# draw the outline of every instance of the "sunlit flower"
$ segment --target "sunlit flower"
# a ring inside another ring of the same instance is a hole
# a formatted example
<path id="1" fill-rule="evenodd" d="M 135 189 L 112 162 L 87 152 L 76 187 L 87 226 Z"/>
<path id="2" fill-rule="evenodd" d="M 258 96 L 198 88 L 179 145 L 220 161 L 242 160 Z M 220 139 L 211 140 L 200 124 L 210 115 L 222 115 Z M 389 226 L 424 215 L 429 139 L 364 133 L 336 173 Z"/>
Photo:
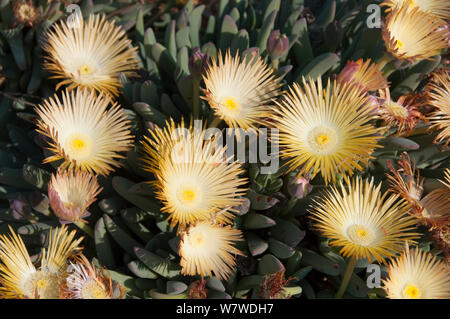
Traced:
<path id="1" fill-rule="evenodd" d="M 446 20 L 450 19 L 450 2 L 447 0 L 386 0 L 380 5 L 390 7 L 385 11 L 391 11 L 392 7 L 396 7 L 401 6 L 406 3 L 411 7 L 418 7 L 422 11 L 429 13 L 442 19 Z"/>
<path id="2" fill-rule="evenodd" d="M 10 228 L 11 236 L 0 234 L 0 259 L 2 263 L 0 265 L 0 296 L 3 298 L 29 298 L 52 299 L 59 298 L 59 288 L 65 272 L 69 257 L 78 252 L 80 248 L 78 246 L 83 238 L 74 239 L 75 231 L 68 233 L 67 227 L 64 224 L 62 227 L 50 230 L 48 248 L 42 250 L 42 256 L 40 267 L 36 268 L 32 263 L 29 255 L 22 239 Z"/>
<path id="3" fill-rule="evenodd" d="M 188 224 L 196 221 L 214 218 L 221 223 L 229 223 L 234 216 L 232 207 L 239 205 L 243 200 L 238 197 L 244 195 L 247 190 L 242 187 L 248 180 L 239 177 L 243 170 L 237 161 L 227 161 L 225 157 L 226 151 L 224 147 L 205 138 L 206 130 L 202 129 L 196 130 L 192 124 L 186 129 L 183 124 L 176 126 L 174 122 L 170 120 L 164 129 L 157 128 L 150 132 L 151 138 L 145 137 L 144 148 L 144 154 L 145 168 L 156 175 L 157 179 L 155 185 L 158 190 L 157 196 L 164 204 L 163 211 L 169 213 L 172 227 L 177 224 L 180 231 Z"/>
<path id="4" fill-rule="evenodd" d="M 392 261 L 388 268 L 388 278 L 384 281 L 384 288 L 387 293 L 388 298 L 395 299 L 446 299 L 450 298 L 450 269 L 441 261 L 440 261 L 430 253 L 424 251 L 417 248 L 411 249 L 407 246 L 405 252 L 399 257 Z"/>
<path id="5" fill-rule="evenodd" d="M 400 159 L 398 162 L 400 168 L 396 170 L 388 160 L 388 167 L 391 173 L 392 174 L 386 174 L 390 185 L 389 191 L 395 194 L 398 194 L 410 204 L 413 212 L 420 212 L 421 208 L 420 200 L 423 192 L 423 185 L 424 181 L 419 172 L 416 168 L 414 162 L 412 165 L 408 153 L 405 152 L 400 155 Z"/>
<path id="6" fill-rule="evenodd" d="M 378 129 L 368 122 L 376 117 L 369 108 L 363 107 L 368 99 L 365 93 L 359 90 L 353 85 L 349 83 L 341 84 L 334 82 L 332 87 L 329 80 L 326 90 L 322 89 L 322 82 L 319 77 L 317 85 L 310 79 L 308 83 L 303 78 L 304 90 L 296 82 L 274 110 L 274 124 L 279 130 L 279 143 L 282 148 L 281 156 L 289 159 L 288 164 L 292 170 L 300 166 L 299 176 L 311 172 L 311 179 L 320 171 L 326 183 L 334 181 L 337 174 L 342 173 L 352 174 L 354 169 L 361 170 L 367 165 L 375 148 L 380 146 L 376 143 L 381 137 L 377 135 Z"/>
<path id="7" fill-rule="evenodd" d="M 386 79 L 383 75 L 379 67 L 376 63 L 372 63 L 370 59 L 369 59 L 364 62 L 363 59 L 360 59 L 356 61 L 348 61 L 346 65 L 343 69 L 338 76 L 337 81 L 342 83 L 343 82 L 352 82 L 363 90 L 366 91 L 374 91 L 388 87 L 388 83 Z"/>
<path id="8" fill-rule="evenodd" d="M 394 7 L 387 17 L 384 25 L 382 35 L 388 52 L 392 54 L 398 59 L 413 62 L 424 59 L 428 59 L 435 55 L 439 54 L 440 50 L 447 48 L 447 37 L 446 22 L 428 13 L 420 11 L 419 7 L 411 7 L 406 0 L 401 7 Z"/>
<path id="9" fill-rule="evenodd" d="M 357 179 L 353 182 L 347 179 L 345 184 L 341 182 L 340 189 L 333 185 L 322 197 L 313 201 L 311 213 L 317 229 L 326 237 L 331 239 L 330 245 L 341 247 L 340 253 L 345 257 L 367 258 L 371 263 L 373 259 L 381 262 L 401 251 L 405 241 L 417 239 L 419 234 L 410 231 L 415 229 L 415 219 L 408 214 L 409 206 L 405 200 L 399 200 L 399 196 L 382 194 L 381 190 L 381 183 L 376 187 L 372 181 Z"/>
<path id="10" fill-rule="evenodd" d="M 447 146 L 450 142 L 450 70 L 442 70 L 434 75 L 432 81 L 428 84 L 426 89 L 428 101 L 428 103 L 436 108 L 429 118 L 432 124 L 432 128 L 440 131 L 435 140 L 440 143 L 442 142 Z"/>
<path id="11" fill-rule="evenodd" d="M 43 49 L 48 53 L 45 68 L 56 75 L 52 77 L 62 80 L 56 88 L 67 84 L 69 89 L 77 87 L 94 89 L 100 92 L 109 93 L 113 95 L 118 95 L 121 85 L 118 74 L 123 73 L 128 76 L 133 75 L 138 66 L 137 53 L 137 47 L 131 47 L 131 40 L 127 39 L 125 30 L 99 15 L 91 15 L 86 23 L 80 16 L 75 16 L 74 21 L 62 21 L 54 26 L 52 30 L 48 31 Z"/>
<path id="12" fill-rule="evenodd" d="M 68 275 L 61 285 L 61 297 L 67 299 L 111 299 L 124 298 L 125 292 L 119 283 L 114 283 L 109 276 L 105 273 L 104 269 L 98 270 L 84 255 L 74 256 L 75 263 L 71 263 L 68 270 Z"/>
<path id="13" fill-rule="evenodd" d="M 101 95 L 97 95 L 92 91 L 78 89 L 69 92 L 67 89 L 62 95 L 62 102 L 56 95 L 45 100 L 43 104 L 38 106 L 36 110 L 40 118 L 38 125 L 38 131 L 50 138 L 48 150 L 55 154 L 45 159 L 46 163 L 63 159 L 62 167 L 76 167 L 90 172 L 107 175 L 121 164 L 115 159 L 125 158 L 117 152 L 128 151 L 131 147 L 133 137 L 130 133 L 130 124 L 119 105 L 115 103 L 107 110 L 110 99 Z"/>
<path id="14" fill-rule="evenodd" d="M 235 242 L 243 240 L 241 231 L 228 226 L 221 226 L 207 221 L 203 221 L 189 227 L 186 232 L 182 233 L 179 248 L 179 254 L 181 258 L 180 264 L 182 268 L 181 273 L 189 276 L 201 275 L 202 277 L 214 275 L 221 280 L 228 279 L 236 264 L 234 255 L 243 255 L 243 253 L 234 247 Z"/>
<path id="15" fill-rule="evenodd" d="M 417 110 L 416 106 L 405 96 L 400 97 L 396 102 L 391 99 L 390 92 L 388 88 L 387 89 L 379 91 L 380 97 L 382 101 L 381 106 L 379 110 L 379 114 L 385 123 L 388 127 L 392 127 L 397 129 L 397 135 L 409 135 L 419 120 L 423 117 L 421 113 Z"/>
<path id="16" fill-rule="evenodd" d="M 58 173 L 52 175 L 51 180 L 48 186 L 48 195 L 51 208 L 57 217 L 59 217 L 62 223 L 81 221 L 82 222 L 86 222 L 83 218 L 87 217 L 91 214 L 87 210 L 90 205 L 96 201 L 96 196 L 102 191 L 97 182 L 97 178 L 89 173 L 78 170 L 58 170 Z"/>
<path id="17" fill-rule="evenodd" d="M 279 89 L 281 85 L 272 68 L 266 65 L 264 61 L 259 57 L 255 55 L 250 58 L 240 58 L 238 54 L 233 58 L 228 51 L 223 60 L 221 52 L 219 52 L 218 61 L 213 60 L 203 77 L 206 86 L 205 93 L 205 98 L 213 109 L 217 117 L 224 119 L 229 126 L 234 128 L 239 127 L 245 130 L 256 127 L 256 124 L 261 122 L 265 117 L 269 116 L 269 108 L 273 104 L 272 99 L 277 97 L 280 93 Z"/>
<path id="18" fill-rule="evenodd" d="M 41 16 L 40 12 L 33 4 L 32 0 L 25 1 L 27 0 L 17 0 L 13 2 L 13 10 L 14 18 L 20 23 L 27 26 L 34 26 L 39 20 Z"/>

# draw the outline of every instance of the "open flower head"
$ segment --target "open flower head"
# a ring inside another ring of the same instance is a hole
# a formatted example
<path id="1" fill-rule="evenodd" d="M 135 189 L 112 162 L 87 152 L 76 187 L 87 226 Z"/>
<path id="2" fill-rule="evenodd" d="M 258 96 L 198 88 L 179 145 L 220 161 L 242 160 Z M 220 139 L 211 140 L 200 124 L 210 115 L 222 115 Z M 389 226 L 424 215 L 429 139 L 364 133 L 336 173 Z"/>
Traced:
<path id="1" fill-rule="evenodd" d="M 96 176 L 84 171 L 70 169 L 69 171 L 64 170 L 60 170 L 55 174 L 52 175 L 51 180 L 48 186 L 48 194 L 50 205 L 55 215 L 59 218 L 62 223 L 81 221 L 86 222 L 83 218 L 87 217 L 90 215 L 87 210 L 90 205 L 96 201 L 96 196 L 100 193 L 101 189 L 98 184 Z"/>
<path id="2" fill-rule="evenodd" d="M 387 51 L 393 55 L 398 59 L 413 62 L 424 59 L 428 59 L 440 53 L 440 50 L 447 48 L 447 35 L 446 22 L 426 12 L 420 11 L 419 7 L 411 7 L 406 0 L 402 6 L 394 7 L 387 17 L 382 32 L 383 37 Z"/>
<path id="3" fill-rule="evenodd" d="M 327 238 L 331 238 L 330 245 L 341 247 L 340 253 L 345 257 L 367 258 L 371 263 L 374 259 L 381 262 L 401 251 L 405 241 L 418 238 L 418 234 L 410 231 L 415 229 L 416 220 L 408 214 L 409 206 L 407 202 L 399 199 L 398 195 L 381 194 L 381 183 L 376 187 L 372 181 L 357 179 L 353 181 L 347 180 L 345 184 L 341 182 L 340 189 L 334 185 L 320 198 L 311 204 L 311 213 L 317 229 Z"/>
<path id="4" fill-rule="evenodd" d="M 366 105 L 367 95 L 350 83 L 340 83 L 334 82 L 332 87 L 330 80 L 325 90 L 322 86 L 322 82 L 319 76 L 317 84 L 310 79 L 308 83 L 303 78 L 303 90 L 296 82 L 274 110 L 274 124 L 279 130 L 279 134 L 276 138 L 282 148 L 281 156 L 288 159 L 290 170 L 300 167 L 299 176 L 311 172 L 312 179 L 319 171 L 327 184 L 335 179 L 337 174 L 342 173 L 352 174 L 354 169 L 361 170 L 367 165 L 375 148 L 380 147 L 377 143 L 380 138 L 377 128 L 369 122 L 376 117 Z"/>
<path id="5" fill-rule="evenodd" d="M 125 292 L 119 283 L 114 283 L 108 275 L 106 274 L 104 269 L 99 270 L 83 255 L 74 256 L 75 263 L 71 263 L 68 269 L 68 273 L 67 277 L 63 282 L 61 286 L 61 297 L 67 299 L 123 299 Z"/>
<path id="6" fill-rule="evenodd" d="M 126 36 L 125 30 L 109 21 L 104 16 L 96 15 L 90 15 L 87 21 L 76 15 L 74 21 L 62 21 L 58 23 L 47 33 L 46 40 L 43 47 L 47 54 L 45 68 L 54 74 L 53 78 L 60 79 L 57 89 L 62 85 L 68 85 L 69 90 L 77 87 L 86 88 L 114 95 L 118 95 L 121 85 L 119 81 L 120 72 L 130 76 L 134 74 L 133 70 L 137 69 L 138 64 L 137 55 L 137 48 L 131 46 L 131 42 Z"/>
<path id="7" fill-rule="evenodd" d="M 75 167 L 93 173 L 107 175 L 121 164 L 116 160 L 125 157 L 118 152 L 128 151 L 131 147 L 133 138 L 130 131 L 130 124 L 119 105 L 115 103 L 108 109 L 107 108 L 110 103 L 110 99 L 102 95 L 97 95 L 92 91 L 85 89 L 79 89 L 72 91 L 65 90 L 62 95 L 62 102 L 56 95 L 45 100 L 43 104 L 38 106 L 36 110 L 40 118 L 38 122 L 38 131 L 49 138 L 49 151 L 55 155 L 47 157 L 44 162 L 63 160 L 61 166 L 71 168 Z"/>
<path id="8" fill-rule="evenodd" d="M 392 261 L 388 267 L 388 278 L 383 281 L 385 290 L 388 298 L 395 299 L 450 299 L 450 268 L 443 262 L 439 260 L 430 253 L 417 248 L 411 249 L 406 245 L 406 249 L 401 256 Z"/>
<path id="9" fill-rule="evenodd" d="M 75 239 L 75 231 L 69 232 L 64 224 L 62 227 L 50 230 L 48 248 L 42 250 L 42 256 L 40 267 L 36 268 L 32 263 L 22 238 L 19 236 L 10 228 L 11 235 L 7 236 L 0 233 L 0 281 L 1 285 L 0 290 L 0 296 L 3 298 L 24 298 L 55 299 L 59 298 L 59 288 L 64 276 L 65 270 L 68 264 L 68 259 L 79 251 L 80 247 L 78 247 L 83 238 Z"/>
<path id="10" fill-rule="evenodd" d="M 390 92 L 388 88 L 379 91 L 380 98 L 382 101 L 379 111 L 378 111 L 380 116 L 384 121 L 387 126 L 397 129 L 397 135 L 409 135 L 418 122 L 423 116 L 417 109 L 416 105 L 412 101 L 408 99 L 408 96 L 401 96 L 397 101 L 393 101 L 390 95 Z"/>
<path id="11" fill-rule="evenodd" d="M 338 76 L 338 82 L 352 82 L 363 90 L 366 91 L 376 91 L 388 87 L 388 83 L 386 79 L 383 75 L 378 65 L 374 63 L 369 59 L 364 62 L 363 58 L 356 61 L 348 61 L 346 65 L 343 69 Z"/>
<path id="12" fill-rule="evenodd" d="M 242 241 L 242 234 L 240 230 L 235 229 L 230 226 L 223 226 L 206 221 L 201 221 L 189 227 L 186 231 L 181 234 L 181 241 L 179 247 L 179 255 L 182 257 L 180 262 L 182 269 L 181 274 L 192 276 L 199 275 L 203 277 L 208 276 L 212 277 L 213 275 L 220 279 L 228 279 L 231 273 L 236 266 L 235 255 L 244 255 L 242 252 L 233 246 L 236 241 Z"/>
<path id="13" fill-rule="evenodd" d="M 238 54 L 233 58 L 228 50 L 224 59 L 220 51 L 218 55 L 218 61 L 213 60 L 210 64 L 203 78 L 206 86 L 205 93 L 205 97 L 214 111 L 216 116 L 224 120 L 230 127 L 237 128 L 241 128 L 245 130 L 256 128 L 256 125 L 269 115 L 269 109 L 273 104 L 272 99 L 277 97 L 280 93 L 279 89 L 281 85 L 279 79 L 275 75 L 273 69 L 268 66 L 259 56 L 253 55 L 250 57 L 240 58 Z"/>
<path id="14" fill-rule="evenodd" d="M 247 183 L 247 179 L 239 177 L 243 170 L 237 161 L 227 161 L 225 147 L 205 138 L 206 130 L 201 128 L 197 131 L 192 124 L 187 128 L 182 125 L 176 126 L 172 119 L 164 129 L 158 128 L 150 132 L 151 136 L 143 144 L 145 168 L 156 175 L 157 179 L 154 184 L 158 190 L 157 196 L 164 204 L 163 211 L 168 213 L 172 227 L 178 224 L 179 230 L 183 230 L 188 224 L 196 221 L 214 218 L 221 223 L 230 223 L 234 216 L 232 207 L 237 206 L 243 202 L 239 196 L 244 196 L 246 189 L 241 187 Z"/>
<path id="15" fill-rule="evenodd" d="M 450 144 L 450 71 L 444 69 L 434 74 L 432 81 L 426 86 L 427 97 L 428 103 L 434 107 L 435 107 L 435 111 L 431 115 L 429 119 L 432 124 L 431 128 L 440 131 L 436 138 L 436 142 L 442 143 L 446 145 Z"/>
<path id="16" fill-rule="evenodd" d="M 393 7 L 400 7 L 405 3 L 411 7 L 418 7 L 421 11 L 429 13 L 444 20 L 450 20 L 450 2 L 447 0 L 386 0 L 380 5 L 389 7 L 386 11 L 391 11 Z"/>

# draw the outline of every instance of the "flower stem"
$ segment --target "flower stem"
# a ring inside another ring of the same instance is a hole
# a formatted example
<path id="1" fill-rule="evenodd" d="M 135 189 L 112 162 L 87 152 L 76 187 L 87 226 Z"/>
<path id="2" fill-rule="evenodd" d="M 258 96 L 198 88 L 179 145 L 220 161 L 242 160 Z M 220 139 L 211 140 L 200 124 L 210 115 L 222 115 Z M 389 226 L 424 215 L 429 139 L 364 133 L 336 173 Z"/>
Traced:
<path id="1" fill-rule="evenodd" d="M 394 59 L 390 54 L 386 53 L 384 53 L 382 57 L 377 61 L 378 67 L 382 70 L 384 69 L 386 65 L 390 63 Z"/>
<path id="2" fill-rule="evenodd" d="M 200 103 L 199 99 L 200 99 L 199 93 L 200 81 L 201 80 L 196 77 L 194 77 L 193 80 L 193 111 L 194 119 L 198 119 L 199 118 L 200 108 Z"/>
<path id="3" fill-rule="evenodd" d="M 355 256 L 352 256 L 348 264 L 340 286 L 338 291 L 335 296 L 336 299 L 341 299 L 346 289 L 353 273 L 353 271 L 355 267 L 357 259 Z"/>
<path id="4" fill-rule="evenodd" d="M 279 59 L 273 59 L 272 62 L 272 68 L 276 71 L 278 70 L 279 66 Z"/>
<path id="5" fill-rule="evenodd" d="M 92 238 L 94 238 L 94 232 L 92 228 L 87 224 L 80 221 L 77 221 L 73 223 L 82 230 L 88 235 Z"/>

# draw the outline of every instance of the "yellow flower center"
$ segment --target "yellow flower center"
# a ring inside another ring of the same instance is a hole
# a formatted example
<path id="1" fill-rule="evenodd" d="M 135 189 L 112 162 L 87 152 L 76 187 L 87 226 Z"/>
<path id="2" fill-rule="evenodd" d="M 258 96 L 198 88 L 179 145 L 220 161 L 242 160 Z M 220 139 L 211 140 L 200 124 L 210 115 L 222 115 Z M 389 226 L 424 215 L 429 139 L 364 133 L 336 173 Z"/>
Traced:
<path id="1" fill-rule="evenodd" d="M 187 201 L 191 202 L 192 201 L 195 199 L 195 192 L 191 190 L 185 190 L 183 194 L 184 200 Z"/>
<path id="2" fill-rule="evenodd" d="M 25 297 L 30 298 L 51 299 L 57 299 L 59 296 L 59 280 L 58 275 L 45 270 L 41 270 L 32 274 L 24 283 L 22 290 Z"/>
<path id="3" fill-rule="evenodd" d="M 87 158 L 91 155 L 93 144 L 91 137 L 85 134 L 81 133 L 73 133 L 67 138 L 64 149 L 67 154 L 71 157 L 76 160 L 83 160 Z"/>
<path id="4" fill-rule="evenodd" d="M 205 238 L 203 234 L 199 232 L 196 233 L 189 237 L 190 244 L 194 247 L 198 247 L 203 245 L 205 242 Z"/>
<path id="5" fill-rule="evenodd" d="M 412 0 L 409 1 L 411 7 L 412 6 L 416 6 L 417 5 L 416 1 Z"/>
<path id="6" fill-rule="evenodd" d="M 238 115 L 240 112 L 241 107 L 239 103 L 234 97 L 229 96 L 222 99 L 221 102 L 222 107 L 220 108 L 220 112 L 224 115 L 233 117 Z"/>
<path id="7" fill-rule="evenodd" d="M 329 127 L 322 126 L 314 128 L 310 131 L 307 137 L 308 144 L 312 152 L 323 155 L 329 154 L 335 151 L 338 145 L 338 137 L 335 130 Z"/>
<path id="8" fill-rule="evenodd" d="M 409 284 L 404 288 L 403 293 L 404 296 L 411 299 L 416 299 L 420 298 L 421 294 L 421 293 L 420 289 L 416 286 L 412 284 Z"/>
<path id="9" fill-rule="evenodd" d="M 322 134 L 318 136 L 316 140 L 318 144 L 319 143 L 321 145 L 327 144 L 329 142 L 329 138 L 328 135 L 324 134 Z"/>
<path id="10" fill-rule="evenodd" d="M 86 282 L 81 289 L 81 294 L 84 300 L 85 299 L 109 299 L 110 297 L 102 284 L 95 280 L 91 279 Z"/>
<path id="11" fill-rule="evenodd" d="M 347 234 L 350 240 L 354 243 L 358 245 L 364 246 L 368 246 L 372 244 L 376 238 L 376 236 L 374 232 L 368 227 L 364 225 L 360 225 L 356 224 L 351 226 L 347 228 Z"/>
<path id="12" fill-rule="evenodd" d="M 396 42 L 395 48 L 398 49 L 402 48 L 404 45 L 402 41 L 398 40 Z"/>
<path id="13" fill-rule="evenodd" d="M 81 139 L 75 139 L 73 142 L 73 147 L 79 150 L 83 149 L 85 146 L 85 142 Z"/>
<path id="14" fill-rule="evenodd" d="M 81 75 L 84 75 L 91 74 L 93 71 L 91 67 L 87 65 L 82 65 L 79 70 Z"/>
<path id="15" fill-rule="evenodd" d="M 187 209 L 196 209 L 197 205 L 201 203 L 202 195 L 201 189 L 199 187 L 195 182 L 191 181 L 186 182 L 181 184 L 176 190 L 176 195 L 175 193 L 176 198 L 180 205 Z"/>
<path id="16" fill-rule="evenodd" d="M 225 105 L 228 109 L 232 110 L 236 109 L 238 105 L 237 104 L 235 100 L 233 99 L 235 98 L 228 98 L 226 99 L 225 100 Z"/>

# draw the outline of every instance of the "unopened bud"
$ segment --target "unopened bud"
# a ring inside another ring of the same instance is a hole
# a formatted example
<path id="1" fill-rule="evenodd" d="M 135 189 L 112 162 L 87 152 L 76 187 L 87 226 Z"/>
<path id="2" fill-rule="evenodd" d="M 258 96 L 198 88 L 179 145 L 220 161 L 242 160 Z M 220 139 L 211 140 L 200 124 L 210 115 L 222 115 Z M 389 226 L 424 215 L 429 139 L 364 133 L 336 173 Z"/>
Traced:
<path id="1" fill-rule="evenodd" d="M 193 51 L 191 56 L 189 60 L 189 70 L 192 75 L 196 77 L 201 77 L 201 76 L 205 71 L 207 67 L 207 65 L 208 55 L 201 52 L 200 48 L 196 47 Z"/>
<path id="2" fill-rule="evenodd" d="M 291 196 L 300 199 L 306 197 L 312 190 L 313 186 L 309 183 L 309 179 L 305 177 L 294 177 L 290 179 L 288 186 L 288 190 Z"/>
<path id="3" fill-rule="evenodd" d="M 268 51 L 272 59 L 278 59 L 284 55 L 288 51 L 289 45 L 289 40 L 287 36 L 285 35 L 280 35 L 280 31 L 279 30 L 276 30 L 272 31 L 268 39 L 267 46 Z"/>

